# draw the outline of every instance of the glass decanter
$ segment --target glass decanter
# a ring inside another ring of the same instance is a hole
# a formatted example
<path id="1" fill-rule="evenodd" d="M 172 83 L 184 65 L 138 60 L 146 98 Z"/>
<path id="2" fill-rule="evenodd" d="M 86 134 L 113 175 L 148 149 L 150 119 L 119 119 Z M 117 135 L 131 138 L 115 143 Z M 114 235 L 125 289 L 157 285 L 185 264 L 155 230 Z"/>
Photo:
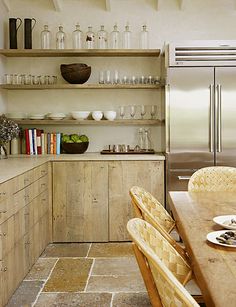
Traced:
<path id="1" fill-rule="evenodd" d="M 88 32 L 86 34 L 86 48 L 89 49 L 94 49 L 95 47 L 95 35 L 93 31 L 92 30 L 92 26 L 89 26 L 88 28 Z"/>
<path id="2" fill-rule="evenodd" d="M 120 47 L 120 32 L 118 31 L 118 27 L 116 23 L 114 26 L 114 28 L 110 35 L 110 48 L 113 49 L 119 49 Z"/>
<path id="3" fill-rule="evenodd" d="M 56 34 L 56 49 L 65 49 L 65 43 L 66 37 L 64 32 L 63 31 L 63 26 L 59 26 L 59 30 Z"/>
<path id="4" fill-rule="evenodd" d="M 147 30 L 147 26 L 145 25 L 141 26 L 143 27 L 142 31 L 140 33 L 140 49 L 148 49 L 149 47 L 149 32 Z"/>
<path id="5" fill-rule="evenodd" d="M 41 48 L 44 49 L 50 49 L 51 47 L 51 33 L 48 29 L 48 25 L 44 25 L 44 29 L 41 33 Z"/>
<path id="6" fill-rule="evenodd" d="M 144 150 L 147 151 L 151 150 L 152 148 L 150 133 L 150 130 L 148 129 L 144 129 Z"/>
<path id="7" fill-rule="evenodd" d="M 73 31 L 72 36 L 73 48 L 76 49 L 82 49 L 83 47 L 83 33 L 80 29 L 80 24 L 76 24 L 76 29 Z"/>
<path id="8" fill-rule="evenodd" d="M 98 31 L 97 36 L 97 40 L 98 48 L 101 49 L 106 49 L 108 46 L 108 34 L 104 29 L 104 25 L 101 25 L 101 29 Z"/>
<path id="9" fill-rule="evenodd" d="M 130 49 L 131 47 L 131 32 L 129 28 L 129 27 L 128 23 L 125 27 L 125 31 L 123 33 L 123 48 L 126 49 Z"/>

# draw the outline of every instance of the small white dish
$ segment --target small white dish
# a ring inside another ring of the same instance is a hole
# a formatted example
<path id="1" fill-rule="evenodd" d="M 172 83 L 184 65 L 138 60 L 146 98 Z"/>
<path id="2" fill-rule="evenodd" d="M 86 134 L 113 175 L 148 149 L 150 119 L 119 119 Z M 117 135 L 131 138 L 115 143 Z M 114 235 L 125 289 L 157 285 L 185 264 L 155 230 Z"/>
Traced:
<path id="1" fill-rule="evenodd" d="M 236 224 L 230 225 L 231 219 L 236 220 L 236 215 L 224 215 L 220 216 L 217 216 L 213 218 L 213 221 L 217 224 L 221 226 L 226 229 L 235 230 L 236 230 Z"/>
<path id="2" fill-rule="evenodd" d="M 92 118 L 97 121 L 101 120 L 103 116 L 103 112 L 101 111 L 93 111 L 92 114 Z"/>
<path id="3" fill-rule="evenodd" d="M 40 119 L 44 119 L 46 114 L 29 114 L 29 119 L 35 119 L 39 120 Z"/>
<path id="4" fill-rule="evenodd" d="M 217 240 L 216 237 L 218 237 L 226 232 L 228 230 L 221 230 L 219 231 L 214 231 L 207 234 L 207 237 L 206 237 L 209 242 L 222 246 L 234 248 L 236 248 L 236 245 L 231 245 L 222 243 Z"/>
<path id="5" fill-rule="evenodd" d="M 65 118 L 67 116 L 63 113 L 50 113 L 46 116 L 49 118 L 53 120 L 61 120 Z"/>
<path id="6" fill-rule="evenodd" d="M 72 118 L 78 120 L 82 120 L 87 119 L 90 113 L 90 111 L 73 111 L 72 113 L 71 111 Z"/>
<path id="7" fill-rule="evenodd" d="M 104 117 L 108 120 L 113 121 L 116 117 L 117 114 L 116 111 L 104 111 Z"/>

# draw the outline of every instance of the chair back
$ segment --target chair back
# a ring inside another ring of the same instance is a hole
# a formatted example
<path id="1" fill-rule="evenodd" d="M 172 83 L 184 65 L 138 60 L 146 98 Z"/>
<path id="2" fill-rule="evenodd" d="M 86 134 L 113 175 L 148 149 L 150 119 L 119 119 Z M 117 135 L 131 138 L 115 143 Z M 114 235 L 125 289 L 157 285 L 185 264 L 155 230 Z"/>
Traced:
<path id="1" fill-rule="evenodd" d="M 191 269 L 187 263 L 170 244 L 152 225 L 141 219 L 136 218 L 129 221 L 127 225 L 128 231 L 134 242 L 147 260 L 163 306 L 175 306 L 200 307 L 197 303 L 183 286 L 186 279 L 188 279 L 191 274 Z"/>
<path id="2" fill-rule="evenodd" d="M 224 191 L 235 192 L 236 190 L 236 168 L 230 167 L 217 166 L 213 167 L 210 167 L 202 168 L 195 172 L 191 177 L 188 184 L 188 191 L 197 192 L 205 192 L 203 191 L 211 192 Z"/>

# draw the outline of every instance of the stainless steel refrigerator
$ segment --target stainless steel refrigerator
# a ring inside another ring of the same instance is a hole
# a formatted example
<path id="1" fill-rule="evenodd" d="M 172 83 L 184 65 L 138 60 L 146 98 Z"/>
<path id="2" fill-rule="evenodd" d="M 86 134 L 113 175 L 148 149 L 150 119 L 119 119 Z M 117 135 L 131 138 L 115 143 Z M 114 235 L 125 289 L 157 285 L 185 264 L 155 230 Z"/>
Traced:
<path id="1" fill-rule="evenodd" d="M 176 45 L 169 45 L 165 55 L 166 59 L 165 113 L 166 121 L 166 169 L 167 191 L 174 190 L 186 190 L 189 178 L 197 169 L 208 166 L 220 165 L 236 167 L 236 66 L 236 46 L 236 42 L 187 42 Z"/>

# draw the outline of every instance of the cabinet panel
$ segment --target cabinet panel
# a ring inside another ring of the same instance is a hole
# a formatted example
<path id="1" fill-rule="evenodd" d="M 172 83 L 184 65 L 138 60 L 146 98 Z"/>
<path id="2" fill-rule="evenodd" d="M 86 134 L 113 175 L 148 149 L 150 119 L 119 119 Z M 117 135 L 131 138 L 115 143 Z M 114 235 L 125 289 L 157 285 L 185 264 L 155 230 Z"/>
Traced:
<path id="1" fill-rule="evenodd" d="M 108 241 L 108 164 L 104 162 L 61 162 L 53 164 L 53 177 L 54 182 L 53 193 L 53 242 L 85 242 Z"/>
<path id="2" fill-rule="evenodd" d="M 130 200 L 129 190 L 132 186 L 137 185 L 146 189 L 151 193 L 162 203 L 164 203 L 164 163 L 159 161 L 116 161 L 112 162 L 109 162 L 109 241 L 125 241 L 130 240 L 126 227 L 128 220 L 134 217 L 133 210 Z"/>

